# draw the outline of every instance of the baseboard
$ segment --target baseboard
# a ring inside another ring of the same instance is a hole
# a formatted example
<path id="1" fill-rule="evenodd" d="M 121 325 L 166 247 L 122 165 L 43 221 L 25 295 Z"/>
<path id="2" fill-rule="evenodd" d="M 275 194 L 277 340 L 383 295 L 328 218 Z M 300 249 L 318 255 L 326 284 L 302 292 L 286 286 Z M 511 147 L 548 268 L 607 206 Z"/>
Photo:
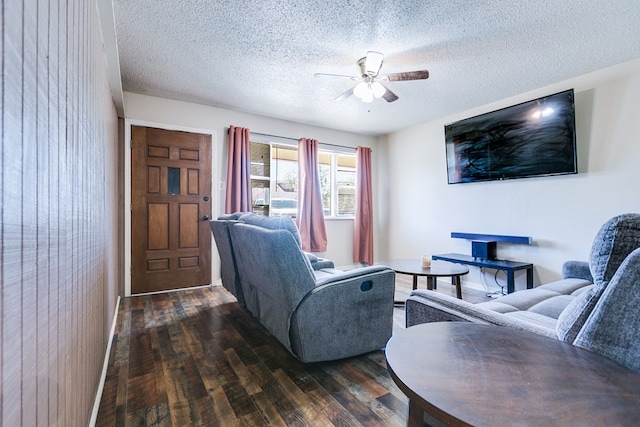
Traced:
<path id="1" fill-rule="evenodd" d="M 95 399 L 89 423 L 89 427 L 94 427 L 96 423 L 101 399 L 103 391 L 107 373 L 109 361 L 110 351 L 115 333 L 116 326 L 120 301 L 120 296 L 118 296 L 116 303 L 114 317 L 106 349 L 102 372 Z"/>
<path id="2" fill-rule="evenodd" d="M 155 291 L 149 292 L 132 294 L 127 296 L 139 297 L 137 296 L 145 296 L 159 294 L 179 292 L 189 290 L 194 290 L 207 288 L 215 285 L 211 284 L 207 284 L 205 285 L 201 285 L 190 287 L 181 288 L 159 291 Z"/>
<path id="3" fill-rule="evenodd" d="M 473 289 L 482 291 L 486 291 L 485 287 L 480 283 L 464 280 L 463 279 L 462 283 L 464 287 L 467 287 Z M 500 289 L 496 287 L 496 291 Z"/>

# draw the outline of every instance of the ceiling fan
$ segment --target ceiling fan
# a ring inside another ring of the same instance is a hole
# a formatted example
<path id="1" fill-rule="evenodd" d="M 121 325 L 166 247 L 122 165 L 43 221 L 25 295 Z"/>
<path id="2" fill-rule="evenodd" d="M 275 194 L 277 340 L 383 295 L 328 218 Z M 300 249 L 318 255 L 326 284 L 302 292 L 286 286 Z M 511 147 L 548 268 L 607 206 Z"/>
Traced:
<path id="1" fill-rule="evenodd" d="M 382 97 L 388 102 L 393 102 L 397 100 L 398 96 L 381 83 L 384 82 L 390 82 L 416 80 L 423 80 L 428 78 L 429 74 L 428 70 L 423 70 L 395 73 L 384 75 L 379 74 L 383 61 L 383 54 L 379 52 L 369 51 L 366 56 L 358 60 L 357 63 L 360 70 L 360 76 L 350 76 L 337 74 L 317 73 L 313 77 L 329 77 L 348 78 L 359 83 L 334 99 L 339 102 L 353 95 L 359 98 L 364 102 L 373 102 L 374 99 Z"/>

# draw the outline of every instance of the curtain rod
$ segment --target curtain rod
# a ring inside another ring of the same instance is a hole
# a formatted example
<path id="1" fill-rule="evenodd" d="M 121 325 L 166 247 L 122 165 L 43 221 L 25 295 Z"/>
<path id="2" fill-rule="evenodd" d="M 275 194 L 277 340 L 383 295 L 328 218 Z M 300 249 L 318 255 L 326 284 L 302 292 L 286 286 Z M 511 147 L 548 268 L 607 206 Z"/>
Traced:
<path id="1" fill-rule="evenodd" d="M 294 138 L 276 135 L 257 132 L 250 131 L 250 134 L 260 135 L 261 136 L 277 138 L 290 140 L 298 142 L 300 138 Z M 318 143 L 325 146 L 329 146 L 343 148 L 355 151 L 357 149 L 354 147 L 346 146 L 318 141 Z M 227 128 L 227 135 L 229 132 L 229 128 Z"/>

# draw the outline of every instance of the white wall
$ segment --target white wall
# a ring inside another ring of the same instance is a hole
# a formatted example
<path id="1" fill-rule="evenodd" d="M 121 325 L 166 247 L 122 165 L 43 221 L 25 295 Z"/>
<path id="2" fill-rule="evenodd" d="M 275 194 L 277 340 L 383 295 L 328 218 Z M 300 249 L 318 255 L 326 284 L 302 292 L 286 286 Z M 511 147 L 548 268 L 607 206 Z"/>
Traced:
<path id="1" fill-rule="evenodd" d="M 398 258 L 450 252 L 470 253 L 470 241 L 450 238 L 451 231 L 528 236 L 533 237 L 533 246 L 498 244 L 498 258 L 534 263 L 534 285 L 560 279 L 562 262 L 569 259 L 587 260 L 593 237 L 603 222 L 616 214 L 640 211 L 640 116 L 640 59 L 566 81 L 444 118 L 424 123 L 390 135 L 380 145 L 387 155 L 389 185 L 385 193 L 379 195 L 383 206 L 388 206 L 388 229 L 387 257 Z M 578 157 L 579 174 L 553 177 L 532 178 L 495 182 L 448 185 L 445 160 L 444 124 L 564 90 L 575 89 Z M 466 279 L 468 284 L 477 285 L 482 279 L 474 268 Z M 524 273 L 516 277 L 516 288 L 524 288 Z M 504 284 L 502 272 L 498 277 Z"/>
<path id="2" fill-rule="evenodd" d="M 374 137 L 312 126 L 217 108 L 124 92 L 126 119 L 128 123 L 162 127 L 207 132 L 213 135 L 213 188 L 218 189 L 220 182 L 226 190 L 226 168 L 228 144 L 227 130 L 230 125 L 246 127 L 255 132 L 294 138 L 307 137 L 315 138 L 321 143 L 341 145 L 355 148 L 359 145 L 372 148 L 372 166 L 377 169 L 377 158 L 380 151 L 377 147 L 378 140 Z M 353 221 L 349 219 L 328 219 L 326 223 L 328 244 L 327 252 L 321 255 L 331 259 L 339 266 L 352 264 L 353 242 Z M 213 217 L 224 213 L 225 190 L 214 190 L 212 197 Z M 377 187 L 377 174 L 374 173 L 373 182 L 374 195 Z M 376 229 L 374 238 L 380 233 Z M 374 254 L 380 249 L 374 248 Z M 214 272 L 220 271 L 215 267 Z"/>

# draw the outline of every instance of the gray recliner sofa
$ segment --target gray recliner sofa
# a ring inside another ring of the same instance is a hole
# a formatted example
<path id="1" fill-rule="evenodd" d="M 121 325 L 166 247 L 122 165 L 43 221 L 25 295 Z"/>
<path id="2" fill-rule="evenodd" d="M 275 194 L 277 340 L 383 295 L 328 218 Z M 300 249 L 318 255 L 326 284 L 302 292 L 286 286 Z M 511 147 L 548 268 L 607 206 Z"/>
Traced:
<path id="1" fill-rule="evenodd" d="M 225 221 L 229 233 L 230 245 L 236 264 L 236 274 L 245 306 L 290 353 L 305 363 L 339 359 L 357 355 L 383 348 L 391 336 L 393 325 L 393 305 L 395 285 L 395 272 L 385 266 L 368 266 L 346 271 L 329 268 L 314 270 L 306 253 L 301 250 L 297 229 L 290 217 L 266 217 L 252 214 L 240 216 L 237 220 L 212 220 L 212 231 Z"/>
<path id="2" fill-rule="evenodd" d="M 264 217 L 256 214 L 245 212 L 237 212 L 219 216 L 217 220 L 210 221 L 210 225 L 221 262 L 221 280 L 223 287 L 233 294 L 241 305 L 245 307 L 245 303 L 240 282 L 240 278 L 237 271 L 237 265 L 230 234 L 230 226 L 234 223 L 241 221 L 256 224 L 262 224 L 266 227 L 288 227 L 290 232 L 296 237 L 299 245 L 300 239 L 298 231 L 293 221 L 271 220 L 263 220 Z M 335 267 L 333 261 L 322 258 L 306 251 L 305 253 L 314 270 L 331 269 Z"/>
<path id="3" fill-rule="evenodd" d="M 624 329 L 627 339 L 620 335 L 619 340 L 630 340 L 622 347 L 632 345 L 638 347 L 639 319 L 637 306 L 628 305 L 627 301 L 637 301 L 640 290 L 638 258 L 640 260 L 640 214 L 625 214 L 614 217 L 605 223 L 594 238 L 588 263 L 572 261 L 563 266 L 563 280 L 534 288 L 515 292 L 488 302 L 473 304 L 445 295 L 425 290 L 414 290 L 406 300 L 406 323 L 408 327 L 421 323 L 439 321 L 465 321 L 500 325 L 529 331 L 585 347 L 595 345 L 593 337 L 598 334 L 592 331 L 598 329 L 600 345 L 608 348 L 610 353 L 628 354 L 618 347 L 611 349 L 609 339 L 604 336 L 602 323 L 611 325 L 611 318 L 627 318 L 626 324 L 618 324 L 614 335 L 613 325 L 609 331 L 612 337 Z M 611 317 L 613 307 L 625 306 L 627 313 L 617 313 Z M 634 356 L 637 361 L 635 367 L 640 367 L 640 355 L 636 352 Z M 635 325 L 636 331 L 629 329 L 629 325 Z M 603 318 L 603 313 L 609 313 L 609 318 Z M 626 294 L 625 300 L 616 300 Z"/>

